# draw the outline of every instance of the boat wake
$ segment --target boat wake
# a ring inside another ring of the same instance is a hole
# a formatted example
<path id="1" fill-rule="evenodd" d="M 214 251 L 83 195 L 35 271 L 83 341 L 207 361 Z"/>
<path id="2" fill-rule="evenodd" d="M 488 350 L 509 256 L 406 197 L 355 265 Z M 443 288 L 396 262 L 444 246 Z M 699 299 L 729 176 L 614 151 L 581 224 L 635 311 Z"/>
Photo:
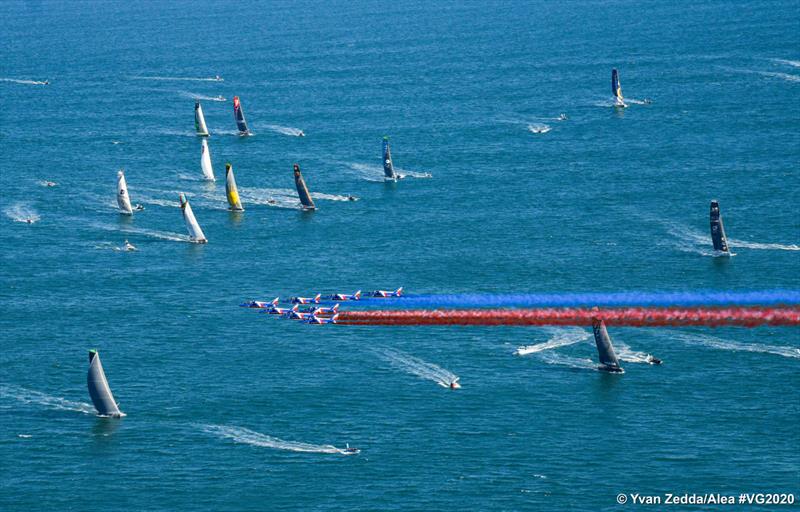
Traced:
<path id="1" fill-rule="evenodd" d="M 529 132 L 536 134 L 541 134 L 548 133 L 552 129 L 549 125 L 542 123 L 535 123 L 531 124 L 528 124 L 527 128 Z"/>
<path id="2" fill-rule="evenodd" d="M 201 425 L 204 432 L 226 439 L 230 439 L 237 443 L 246 444 L 255 446 L 296 452 L 313 453 L 343 454 L 344 450 L 331 445 L 316 445 L 307 443 L 284 440 L 254 431 L 246 428 L 221 425 Z"/>
<path id="3" fill-rule="evenodd" d="M 710 249 L 712 243 L 710 235 L 698 231 L 692 228 L 674 223 L 665 224 L 669 233 L 677 238 L 679 242 L 677 248 L 686 252 L 692 252 L 707 256 L 715 256 L 714 251 Z M 731 249 L 744 248 L 744 249 L 767 250 L 800 251 L 800 245 L 794 244 L 765 243 L 744 241 L 732 238 L 727 238 L 728 244 Z M 736 253 L 731 253 L 732 257 Z"/>
<path id="4" fill-rule="evenodd" d="M 772 354 L 795 359 L 800 359 L 800 348 L 788 346 L 753 344 L 744 343 L 727 340 L 708 335 L 673 332 L 670 337 L 683 341 L 688 344 L 699 345 L 711 348 L 740 352 L 751 352 Z"/>
<path id="5" fill-rule="evenodd" d="M 551 333 L 551 338 L 544 342 L 532 345 L 518 347 L 514 354 L 521 356 L 553 349 L 574 344 L 591 338 L 591 333 L 579 328 L 575 327 L 573 328 L 551 328 L 545 329 Z"/>
<path id="6" fill-rule="evenodd" d="M 353 196 L 345 195 L 328 194 L 323 193 L 315 192 L 310 194 L 313 199 L 327 200 L 334 201 L 351 201 L 358 200 L 353 198 Z"/>
<path id="7" fill-rule="evenodd" d="M 298 128 L 275 125 L 259 125 L 271 131 L 285 135 L 299 137 L 304 136 L 304 131 Z"/>
<path id="8" fill-rule="evenodd" d="M 620 360 L 627 362 L 633 363 L 650 364 L 650 358 L 648 357 L 650 354 L 633 350 L 626 344 L 616 339 L 614 342 L 616 354 Z"/>
<path id="9" fill-rule="evenodd" d="M 6 216 L 16 222 L 32 224 L 38 222 L 41 218 L 39 214 L 32 208 L 19 203 L 18 203 L 3 209 Z"/>
<path id="10" fill-rule="evenodd" d="M 134 227 L 132 226 L 114 226 L 106 224 L 96 223 L 92 223 L 91 227 L 108 231 L 114 231 L 123 233 L 140 235 L 151 238 L 170 241 L 187 242 L 192 244 L 192 241 L 188 235 L 181 234 L 177 233 L 160 231 Z"/>
<path id="11" fill-rule="evenodd" d="M 48 85 L 48 82 L 43 81 L 27 80 L 22 79 L 4 78 L 0 78 L 0 82 L 7 82 L 20 84 L 27 85 Z"/>
<path id="12" fill-rule="evenodd" d="M 793 67 L 798 68 L 800 68 L 800 61 L 784 59 L 774 58 L 772 58 L 771 61 L 776 63 L 783 64 Z"/>
<path id="13" fill-rule="evenodd" d="M 375 349 L 376 355 L 397 368 L 424 379 L 430 380 L 444 387 L 447 387 L 458 378 L 455 374 L 434 364 L 426 362 L 418 358 L 393 349 L 386 348 L 382 349 Z"/>
<path id="14" fill-rule="evenodd" d="M 45 407 L 51 409 L 78 412 L 86 414 L 95 414 L 94 408 L 90 404 L 71 401 L 64 398 L 48 395 L 44 393 L 13 385 L 0 385 L 0 398 L 14 399 L 21 402 Z"/>
<path id="15" fill-rule="evenodd" d="M 348 167 L 356 173 L 361 178 L 367 181 L 374 182 L 386 182 L 384 173 L 383 166 L 355 163 L 348 163 Z M 395 171 L 399 178 L 406 178 L 429 179 L 433 177 L 431 173 L 410 171 L 395 167 Z"/>
<path id="16" fill-rule="evenodd" d="M 586 370 L 597 370 L 597 364 L 589 358 L 577 358 L 550 351 L 543 351 L 538 356 L 544 363 L 560 366 L 564 366 L 570 368 Z"/>
<path id="17" fill-rule="evenodd" d="M 199 77 L 175 77 L 153 76 L 133 76 L 132 79 L 141 80 L 169 81 L 192 81 L 215 82 L 221 82 L 225 79 L 218 77 L 211 77 L 207 78 Z"/>
<path id="18" fill-rule="evenodd" d="M 730 72 L 750 74 L 755 74 L 771 78 L 778 78 L 786 81 L 795 82 L 800 82 L 800 76 L 787 73 L 757 70 L 738 68 L 734 68 L 723 66 L 718 66 L 719 68 Z"/>
<path id="19" fill-rule="evenodd" d="M 224 102 L 228 100 L 220 95 L 216 96 L 208 96 L 200 94 L 190 92 L 186 91 L 181 91 L 180 95 L 186 98 L 197 100 L 207 101 Z"/>

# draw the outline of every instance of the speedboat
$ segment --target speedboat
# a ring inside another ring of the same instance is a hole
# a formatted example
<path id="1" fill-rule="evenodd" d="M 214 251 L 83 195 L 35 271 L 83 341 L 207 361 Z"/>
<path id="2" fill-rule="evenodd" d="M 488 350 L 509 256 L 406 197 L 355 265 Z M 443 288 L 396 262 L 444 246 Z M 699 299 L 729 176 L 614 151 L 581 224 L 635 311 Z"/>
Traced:
<path id="1" fill-rule="evenodd" d="M 123 246 L 123 250 L 126 251 L 136 251 L 137 249 L 136 247 L 127 240 L 126 239 Z"/>
<path id="2" fill-rule="evenodd" d="M 459 378 L 458 377 L 449 383 L 449 388 L 452 389 L 450 390 L 461 389 L 461 386 L 458 381 L 459 381 Z"/>
<path id="3" fill-rule="evenodd" d="M 340 454 L 347 455 L 355 455 L 360 453 L 360 449 L 354 447 L 350 447 L 348 442 L 345 449 L 340 450 Z"/>

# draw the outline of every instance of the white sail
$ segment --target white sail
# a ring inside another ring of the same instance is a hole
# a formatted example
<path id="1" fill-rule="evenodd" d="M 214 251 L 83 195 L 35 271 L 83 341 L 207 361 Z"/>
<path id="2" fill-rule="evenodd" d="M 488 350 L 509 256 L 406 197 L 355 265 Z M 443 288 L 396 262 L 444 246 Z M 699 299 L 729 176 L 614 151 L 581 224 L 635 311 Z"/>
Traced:
<path id="1" fill-rule="evenodd" d="M 117 190 L 117 201 L 121 213 L 127 215 L 132 215 L 133 211 L 130 200 L 123 170 L 118 171 Z"/>
<path id="2" fill-rule="evenodd" d="M 201 166 L 205 179 L 211 181 L 215 181 L 215 179 L 208 146 L 206 139 L 201 139 Z"/>
<path id="3" fill-rule="evenodd" d="M 209 136 L 209 134 L 206 123 L 204 117 L 203 111 L 200 103 L 196 101 L 195 108 L 195 119 L 196 131 L 198 136 Z"/>
<path id="4" fill-rule="evenodd" d="M 179 198 L 183 215 L 191 241 L 197 243 L 207 243 L 207 240 L 196 219 L 186 196 L 182 193 L 180 193 Z"/>

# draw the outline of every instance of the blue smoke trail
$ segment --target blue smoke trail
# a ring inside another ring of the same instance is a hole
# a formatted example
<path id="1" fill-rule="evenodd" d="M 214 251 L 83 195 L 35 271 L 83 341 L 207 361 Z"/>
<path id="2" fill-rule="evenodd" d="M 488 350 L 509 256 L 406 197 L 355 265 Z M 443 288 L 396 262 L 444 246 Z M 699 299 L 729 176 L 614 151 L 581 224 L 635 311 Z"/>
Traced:
<path id="1" fill-rule="evenodd" d="M 489 308 L 496 307 L 602 307 L 640 306 L 644 307 L 697 306 L 767 306 L 800 304 L 800 290 L 764 290 L 762 291 L 694 291 L 672 292 L 616 292 L 503 294 L 481 293 L 447 294 L 429 294 L 411 295 L 389 299 L 363 299 L 359 302 L 369 306 L 381 305 L 392 308 L 435 307 Z M 352 306 L 358 303 L 347 303 Z"/>

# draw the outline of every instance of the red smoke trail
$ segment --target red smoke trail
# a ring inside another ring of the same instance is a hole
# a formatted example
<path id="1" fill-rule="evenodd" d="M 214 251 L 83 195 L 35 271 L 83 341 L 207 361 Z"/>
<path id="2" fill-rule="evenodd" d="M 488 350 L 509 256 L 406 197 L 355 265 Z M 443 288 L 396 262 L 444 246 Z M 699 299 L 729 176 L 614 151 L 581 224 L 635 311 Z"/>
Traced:
<path id="1" fill-rule="evenodd" d="M 707 308 L 611 308 L 605 309 L 571 308 L 516 309 L 506 310 L 408 310 L 348 311 L 340 313 L 337 323 L 355 325 L 469 325 L 492 326 L 590 326 L 593 318 L 602 318 L 608 326 L 654 327 L 673 326 L 707 326 L 711 327 L 726 326 L 754 327 L 759 326 L 800 326 L 800 307 L 763 308 L 753 307 Z"/>

